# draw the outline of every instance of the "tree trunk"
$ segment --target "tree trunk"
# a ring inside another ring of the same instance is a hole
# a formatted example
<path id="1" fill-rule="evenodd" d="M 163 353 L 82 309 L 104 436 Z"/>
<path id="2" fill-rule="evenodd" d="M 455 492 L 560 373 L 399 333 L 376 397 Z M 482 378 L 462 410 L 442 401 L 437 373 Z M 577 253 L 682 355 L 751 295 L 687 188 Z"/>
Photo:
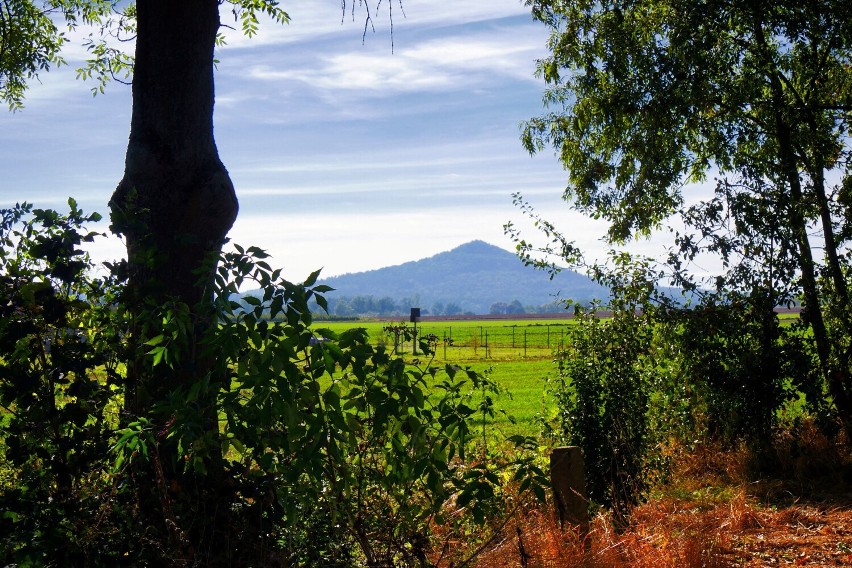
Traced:
<path id="1" fill-rule="evenodd" d="M 802 274 L 803 302 L 813 334 L 822 373 L 841 419 L 847 424 L 852 423 L 852 402 L 848 393 L 849 371 L 845 364 L 838 365 L 833 359 L 834 348 L 826 326 L 816 280 L 816 267 L 807 230 L 807 223 L 802 212 L 807 206 L 802 187 L 793 140 L 792 128 L 788 116 L 784 111 L 786 105 L 779 73 L 771 57 L 767 56 L 768 48 L 761 13 L 755 12 L 755 35 L 760 51 L 759 55 L 765 65 L 772 99 L 774 131 L 770 133 L 778 142 L 781 179 L 788 185 L 790 192 L 788 218 L 795 235 L 798 247 L 798 262 Z"/>
<path id="2" fill-rule="evenodd" d="M 197 317 L 196 309 L 207 300 L 203 295 L 216 267 L 210 257 L 220 250 L 221 243 L 236 218 L 238 204 L 231 180 L 219 158 L 213 135 L 213 49 L 219 25 L 218 2 L 214 0 L 140 0 L 137 4 L 138 28 L 134 74 L 132 119 L 124 175 L 110 202 L 114 228 L 126 237 L 129 265 L 128 302 L 137 313 L 146 300 L 161 306 L 167 299 L 185 302 Z M 139 370 L 135 369 L 130 386 L 136 390 L 127 408 L 137 414 L 179 384 L 147 385 L 139 381 Z"/>
<path id="3" fill-rule="evenodd" d="M 176 389 L 202 380 L 212 368 L 212 361 L 203 359 L 197 346 L 206 328 L 214 324 L 209 293 L 221 244 L 236 217 L 238 205 L 233 185 L 218 155 L 213 134 L 213 52 L 219 24 L 218 0 L 138 0 L 132 117 L 124 176 L 110 200 L 113 228 L 125 237 L 128 253 L 127 305 L 133 318 L 127 367 L 125 407 L 128 417 L 147 416 Z M 206 398 L 193 402 L 202 417 L 202 429 L 212 444 L 203 469 L 186 469 L 176 441 L 166 436 L 174 421 L 162 413 L 154 417 L 158 448 L 137 479 L 141 521 L 159 533 L 159 555 L 213 566 L 228 556 L 229 539 L 219 531 L 228 529 L 229 494 L 217 443 L 218 433 L 214 386 Z M 172 300 L 190 308 L 185 349 L 177 365 L 152 367 L 143 360 L 148 331 L 143 313 Z M 191 526 L 179 526 L 193 518 Z"/>

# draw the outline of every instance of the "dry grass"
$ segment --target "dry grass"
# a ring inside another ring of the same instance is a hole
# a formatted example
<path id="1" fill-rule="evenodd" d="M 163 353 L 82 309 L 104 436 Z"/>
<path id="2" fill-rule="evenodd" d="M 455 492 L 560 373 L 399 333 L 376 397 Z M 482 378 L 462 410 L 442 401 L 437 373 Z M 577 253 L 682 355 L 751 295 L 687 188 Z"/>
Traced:
<path id="1" fill-rule="evenodd" d="M 684 568 L 804 566 L 823 567 L 852 566 L 852 491 L 847 480 L 852 462 L 849 446 L 842 440 L 828 440 L 809 424 L 797 431 L 784 433 L 777 441 L 778 460 L 772 472 L 756 478 L 748 450 L 742 448 L 723 450 L 709 445 L 678 454 L 672 481 L 632 512 L 628 528 L 616 532 L 610 519 L 602 514 L 594 518 L 585 537 L 576 530 L 561 530 L 548 510 L 532 509 L 510 521 L 472 565 L 478 568 Z"/>

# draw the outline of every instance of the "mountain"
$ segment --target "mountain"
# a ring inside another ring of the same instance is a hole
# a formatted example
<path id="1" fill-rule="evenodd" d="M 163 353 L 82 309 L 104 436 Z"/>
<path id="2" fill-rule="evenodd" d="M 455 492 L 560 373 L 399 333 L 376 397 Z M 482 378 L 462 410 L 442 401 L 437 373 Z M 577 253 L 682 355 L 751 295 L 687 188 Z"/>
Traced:
<path id="1" fill-rule="evenodd" d="M 553 302 L 557 296 L 583 302 L 608 296 L 606 289 L 598 285 L 585 276 L 565 269 L 551 281 L 546 273 L 526 266 L 511 252 L 485 242 L 477 240 L 428 258 L 370 271 L 342 275 L 325 279 L 321 282 L 336 289 L 328 295 L 329 299 L 361 296 L 388 297 L 396 301 L 411 299 L 412 307 L 419 306 L 428 311 L 437 304 L 455 303 L 464 312 L 487 314 L 493 304 L 500 302 L 508 304 L 516 300 L 523 306 L 538 306 Z"/>

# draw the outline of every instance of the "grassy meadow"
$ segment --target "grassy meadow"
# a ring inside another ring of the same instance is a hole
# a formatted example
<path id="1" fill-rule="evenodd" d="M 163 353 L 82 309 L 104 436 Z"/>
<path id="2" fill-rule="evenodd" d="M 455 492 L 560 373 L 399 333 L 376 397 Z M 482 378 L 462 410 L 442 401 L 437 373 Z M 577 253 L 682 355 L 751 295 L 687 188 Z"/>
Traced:
<path id="1" fill-rule="evenodd" d="M 517 434 L 534 435 L 540 430 L 535 417 L 550 410 L 545 394 L 546 380 L 557 375 L 552 352 L 566 341 L 571 320 L 557 320 L 499 320 L 426 322 L 418 325 L 418 336 L 435 335 L 438 339 L 432 364 L 439 365 L 450 363 L 481 372 L 488 372 L 504 391 L 495 405 L 515 420 L 514 425 L 506 416 L 500 415 L 492 425 L 507 435 Z M 314 326 L 320 334 L 323 328 L 339 333 L 352 328 L 365 328 L 373 341 L 394 348 L 394 335 L 383 329 L 398 323 L 381 321 L 316 322 Z M 399 341 L 398 350 L 409 362 L 417 359 L 424 363 L 423 354 L 414 355 L 412 341 Z"/>

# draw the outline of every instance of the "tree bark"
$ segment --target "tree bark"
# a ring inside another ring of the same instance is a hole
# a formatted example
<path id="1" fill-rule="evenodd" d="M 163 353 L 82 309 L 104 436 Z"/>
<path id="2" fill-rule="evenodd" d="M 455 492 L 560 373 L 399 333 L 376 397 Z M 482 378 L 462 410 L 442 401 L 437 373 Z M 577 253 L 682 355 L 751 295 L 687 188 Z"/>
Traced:
<path id="1" fill-rule="evenodd" d="M 790 191 L 790 202 L 788 206 L 788 218 L 797 240 L 799 268 L 802 274 L 803 302 L 813 334 L 822 373 L 839 414 L 845 423 L 852 423 L 852 402 L 848 393 L 849 372 L 845 364 L 834 364 L 832 355 L 833 349 L 825 322 L 816 279 L 816 267 L 808 235 L 807 224 L 802 211 L 806 206 L 793 140 L 793 130 L 784 111 L 785 103 L 783 88 L 777 68 L 769 56 L 762 15 L 756 11 L 754 31 L 759 50 L 759 55 L 765 65 L 770 89 L 775 131 L 770 133 L 778 143 L 780 174 Z"/>
<path id="2" fill-rule="evenodd" d="M 138 0 L 136 54 L 132 89 L 133 99 L 131 126 L 124 175 L 110 201 L 113 229 L 125 237 L 128 254 L 128 277 L 126 303 L 133 319 L 128 357 L 125 408 L 127 417 L 147 416 L 177 388 L 191 385 L 207 376 L 214 363 L 197 346 L 206 329 L 214 323 L 209 292 L 222 242 L 237 216 L 238 206 L 233 184 L 218 155 L 213 133 L 214 80 L 213 63 L 215 40 L 219 25 L 218 0 Z M 159 442 L 147 467 L 137 476 L 140 520 L 159 534 L 162 558 L 179 558 L 208 565 L 227 564 L 232 544 L 227 533 L 230 496 L 219 448 L 214 382 L 206 397 L 195 401 L 206 438 L 214 442 L 205 459 L 204 470 L 186 468 L 176 440 L 166 435 L 172 427 L 172 417 L 160 414 L 155 417 L 154 433 Z M 152 367 L 144 361 L 146 334 L 145 312 L 173 300 L 189 307 L 190 324 L 184 337 L 186 349 L 177 365 Z"/>
<path id="3" fill-rule="evenodd" d="M 203 295 L 213 276 L 215 260 L 211 261 L 236 217 L 238 205 L 233 185 L 227 171 L 219 158 L 213 135 L 213 107 L 214 103 L 213 52 L 219 24 L 218 2 L 214 0 L 141 0 L 137 3 L 138 27 L 133 85 L 132 119 L 124 175 L 110 202 L 113 226 L 126 239 L 129 267 L 128 302 L 137 312 L 146 300 L 160 306 L 169 299 L 184 302 L 194 311 L 207 300 Z M 139 384 L 136 377 L 130 377 L 133 399 L 127 408 L 138 414 L 146 409 L 151 402 L 178 384 L 152 385 Z"/>

